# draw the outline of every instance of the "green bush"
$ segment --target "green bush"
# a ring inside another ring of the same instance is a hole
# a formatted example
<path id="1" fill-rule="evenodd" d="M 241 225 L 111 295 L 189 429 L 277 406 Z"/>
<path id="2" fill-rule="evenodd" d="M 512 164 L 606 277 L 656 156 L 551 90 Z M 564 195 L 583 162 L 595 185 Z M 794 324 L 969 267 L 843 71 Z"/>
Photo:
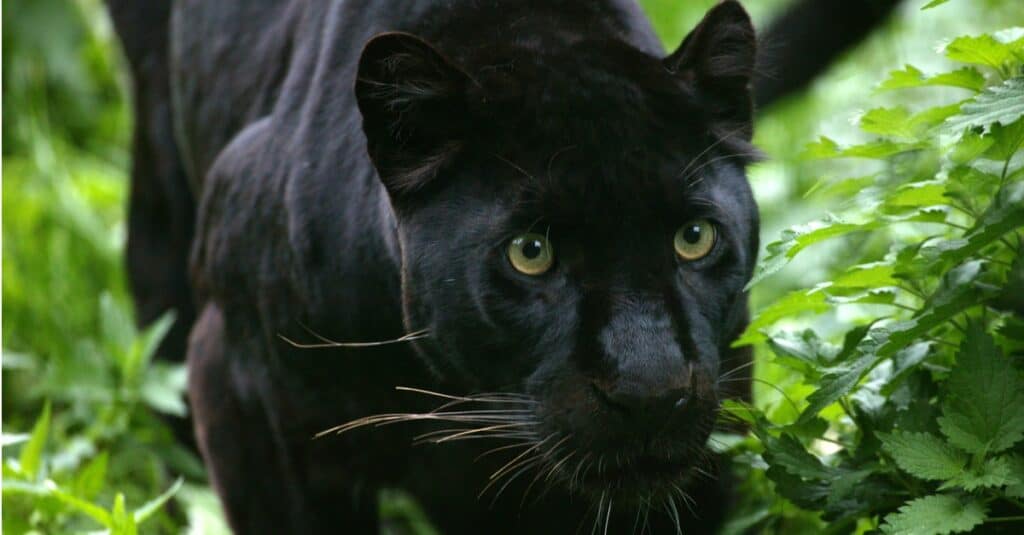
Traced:
<path id="1" fill-rule="evenodd" d="M 990 31 L 1024 19 L 1024 4 L 1016 0 L 959 0 L 922 13 L 912 4 L 809 91 L 760 117 L 757 138 L 771 160 L 750 170 L 767 236 L 782 236 L 768 246 L 752 293 L 758 315 L 743 341 L 757 346 L 755 406 L 728 405 L 727 412 L 750 423 L 754 437 L 715 435 L 714 446 L 732 455 L 742 483 L 742 501 L 725 532 L 801 533 L 848 532 L 940 533 L 1001 526 L 1019 533 L 1022 510 L 1022 323 L 1019 303 L 1024 293 L 1021 247 L 1024 119 L 1020 119 L 1024 30 Z M 124 69 L 101 0 L 7 0 L 3 16 L 3 408 L 3 530 L 10 533 L 61 533 L 85 531 L 222 533 L 224 521 L 196 457 L 177 446 L 158 416 L 182 412 L 183 369 L 149 362 L 165 322 L 141 333 L 134 328 L 122 264 L 130 118 L 126 105 Z M 644 0 L 656 27 L 670 49 L 714 1 Z M 409 497 L 388 490 L 381 505 L 388 531 L 431 533 Z M 785 0 L 747 1 L 760 26 Z M 886 105 L 857 115 L 858 134 L 845 120 L 856 108 Z M 940 55 L 931 53 L 935 41 L 973 32 L 975 37 L 947 40 Z M 804 152 L 802 143 L 823 129 L 839 142 L 822 137 Z M 914 65 L 883 75 L 909 57 Z"/>
<path id="2" fill-rule="evenodd" d="M 737 344 L 765 343 L 775 362 L 800 382 L 783 394 L 809 392 L 804 399 L 750 407 L 731 402 L 726 412 L 750 424 L 756 438 L 738 441 L 728 448 L 747 469 L 747 510 L 732 526 L 784 533 L 868 531 L 922 535 L 964 532 L 981 525 L 1024 523 L 1024 259 L 1024 27 L 958 37 L 940 47 L 953 68 L 928 74 L 909 64 L 878 84 L 878 91 L 926 92 L 933 86 L 956 87 L 959 95 L 913 109 L 903 106 L 873 108 L 855 121 L 869 137 L 863 142 L 844 146 L 824 136 L 806 147 L 805 158 L 828 161 L 828 169 L 846 169 L 840 159 L 859 159 L 853 177 L 821 180 L 811 191 L 843 199 L 827 216 L 788 228 L 767 247 L 751 285 L 763 284 L 805 249 L 820 242 L 838 242 L 827 276 L 812 286 L 793 290 L 761 309 Z M 799 326 L 801 315 L 833 312 L 828 320 Z"/>

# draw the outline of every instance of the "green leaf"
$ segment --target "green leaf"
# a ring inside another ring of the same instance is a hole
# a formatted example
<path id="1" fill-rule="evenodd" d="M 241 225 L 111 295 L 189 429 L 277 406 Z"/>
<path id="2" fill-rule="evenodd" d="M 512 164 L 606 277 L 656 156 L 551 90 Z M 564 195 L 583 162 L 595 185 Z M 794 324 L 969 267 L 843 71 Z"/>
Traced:
<path id="1" fill-rule="evenodd" d="M 137 535 L 137 526 L 133 514 L 128 513 L 125 503 L 125 496 L 121 493 L 116 493 L 113 507 L 110 513 L 111 519 L 111 535 Z"/>
<path id="2" fill-rule="evenodd" d="M 1008 496 L 1016 498 L 1024 498 L 1024 457 L 1017 455 L 1009 456 L 1010 474 L 1013 482 L 1007 487 L 1005 491 Z"/>
<path id="3" fill-rule="evenodd" d="M 873 229 L 884 223 L 880 221 L 862 223 L 848 222 L 833 216 L 829 216 L 823 219 L 791 227 L 781 232 L 781 239 L 771 243 L 766 246 L 767 253 L 758 266 L 755 274 L 747 286 L 748 289 L 785 266 L 795 255 L 808 246 L 836 237 L 854 232 Z"/>
<path id="4" fill-rule="evenodd" d="M 42 469 L 42 455 L 47 439 L 50 426 L 51 414 L 51 407 L 48 401 L 44 406 L 42 413 L 36 421 L 28 441 L 22 448 L 19 460 L 20 467 L 22 472 L 34 480 L 38 480 L 41 475 Z"/>
<path id="5" fill-rule="evenodd" d="M 959 262 L 978 252 L 1007 233 L 1024 225 L 1024 182 L 1009 183 L 1002 189 L 996 198 L 979 218 L 974 225 L 954 247 L 949 248 L 941 253 L 941 259 L 946 262 L 955 263 Z"/>
<path id="6" fill-rule="evenodd" d="M 52 495 L 61 502 L 90 517 L 102 525 L 109 528 L 113 527 L 113 520 L 110 514 L 101 507 L 63 491 L 58 488 L 55 483 L 51 481 L 47 481 L 46 483 Z"/>
<path id="7" fill-rule="evenodd" d="M 971 131 L 967 131 L 956 143 L 949 155 L 951 160 L 955 163 L 960 164 L 964 164 L 969 163 L 989 150 L 995 142 L 994 136 L 984 136 L 979 133 Z"/>
<path id="8" fill-rule="evenodd" d="M 897 295 L 897 288 L 886 288 L 874 288 L 842 295 L 830 295 L 827 299 L 828 303 L 839 305 L 858 304 L 873 304 L 890 305 L 895 303 Z"/>
<path id="9" fill-rule="evenodd" d="M 104 452 L 91 460 L 79 473 L 76 477 L 72 486 L 72 491 L 75 495 L 88 500 L 94 499 L 103 488 L 104 483 L 106 476 L 109 458 L 108 454 Z"/>
<path id="10" fill-rule="evenodd" d="M 187 415 L 187 407 L 184 400 L 184 393 L 187 382 L 187 372 L 184 365 L 171 365 L 161 362 L 150 364 L 150 368 L 146 371 L 140 394 L 145 403 L 155 410 L 167 414 L 183 417 Z"/>
<path id="11" fill-rule="evenodd" d="M 885 140 L 877 140 L 858 145 L 842 148 L 834 141 L 826 137 L 822 136 L 818 141 L 808 144 L 801 157 L 808 159 L 852 158 L 883 159 L 901 153 L 921 149 L 924 145 L 917 143 L 908 143 Z"/>
<path id="12" fill-rule="evenodd" d="M 886 326 L 880 333 L 885 333 L 885 337 L 880 337 L 877 352 L 880 356 L 889 356 L 917 340 L 933 328 L 943 323 L 963 311 L 982 302 L 984 298 L 992 296 L 992 289 L 977 285 L 976 281 L 983 273 L 984 261 L 974 260 L 963 264 L 951 270 L 943 276 L 938 287 L 929 297 L 925 304 L 915 316 L 909 320 Z"/>
<path id="13" fill-rule="evenodd" d="M 995 344 L 991 336 L 983 331 L 978 324 L 972 322 L 961 344 L 956 364 L 945 384 L 946 400 L 943 406 L 943 414 L 939 419 L 940 428 L 954 445 L 970 453 L 981 454 L 998 453 L 1011 447 L 1024 437 L 1024 411 L 1020 410 L 1024 403 L 1024 381 Z"/>
<path id="14" fill-rule="evenodd" d="M 989 136 L 993 141 L 992 146 L 983 154 L 987 158 L 1000 161 L 1010 160 L 1024 145 L 1024 119 L 1020 119 L 1013 123 L 1005 126 L 998 124 L 992 126 Z"/>
<path id="15" fill-rule="evenodd" d="M 870 110 L 863 115 L 859 122 L 861 129 L 867 132 L 887 137 L 892 136 L 907 139 L 912 139 L 916 137 L 916 131 L 910 126 L 911 113 L 902 107 L 894 108 L 877 108 Z"/>
<path id="16" fill-rule="evenodd" d="M 917 143 L 901 143 L 885 140 L 878 140 L 858 145 L 853 145 L 839 151 L 837 157 L 861 158 L 874 159 L 885 159 L 898 154 L 921 149 L 924 145 Z"/>
<path id="17" fill-rule="evenodd" d="M 932 0 L 920 9 L 925 10 L 933 8 L 939 6 L 948 2 L 950 0 Z"/>
<path id="18" fill-rule="evenodd" d="M 820 339 L 813 330 L 807 329 L 800 333 L 786 332 L 777 333 L 768 338 L 768 344 L 776 356 L 777 361 L 799 371 L 805 375 L 817 376 L 817 367 L 827 365 L 834 357 L 838 348 Z"/>
<path id="19" fill-rule="evenodd" d="M 991 125 L 996 124 L 1007 126 L 1024 116 L 1024 78 L 1013 78 L 1005 81 L 1002 85 L 988 87 L 972 100 L 963 105 L 959 114 L 949 118 L 946 122 L 947 129 L 953 133 L 962 133 L 964 129 L 975 128 L 984 128 L 987 132 Z"/>
<path id="20" fill-rule="evenodd" d="M 989 458 L 977 468 L 972 467 L 952 478 L 939 489 L 943 489 L 958 486 L 970 492 L 979 488 L 995 488 L 1014 483 L 1018 480 L 1013 475 L 1013 467 L 1010 458 L 1006 456 Z"/>
<path id="21" fill-rule="evenodd" d="M 184 480 L 179 477 L 172 486 L 159 496 L 148 502 L 134 511 L 133 515 L 135 523 L 140 524 L 157 512 L 169 500 L 180 490 Z"/>
<path id="22" fill-rule="evenodd" d="M 765 340 L 766 336 L 760 331 L 783 318 L 795 316 L 806 313 L 818 313 L 828 310 L 829 306 L 826 301 L 826 294 L 820 292 L 811 294 L 799 290 L 787 294 L 761 310 L 748 325 L 743 334 L 733 343 L 733 347 L 753 344 Z"/>
<path id="23" fill-rule="evenodd" d="M 945 494 L 938 494 L 916 499 L 899 508 L 898 512 L 887 515 L 881 529 L 885 533 L 892 535 L 941 535 L 968 531 L 985 521 L 987 514 L 987 508 L 981 501 L 972 498 L 962 499 L 956 496 Z"/>
<path id="24" fill-rule="evenodd" d="M 916 182 L 901 186 L 886 199 L 885 203 L 886 207 L 921 207 L 948 204 L 949 200 L 945 195 L 947 187 L 943 181 L 935 180 Z"/>
<path id="25" fill-rule="evenodd" d="M 821 135 L 817 141 L 809 143 L 805 148 L 803 155 L 804 158 L 813 159 L 820 159 L 833 158 L 838 154 L 839 150 L 838 144 L 830 138 Z"/>
<path id="26" fill-rule="evenodd" d="M 819 412 L 839 399 L 850 391 L 878 361 L 878 357 L 873 354 L 866 354 L 847 365 L 834 368 L 820 380 L 820 387 L 807 398 L 808 404 L 798 419 L 797 423 L 805 423 L 816 417 Z"/>
<path id="27" fill-rule="evenodd" d="M 895 431 L 890 434 L 879 433 L 885 451 L 893 457 L 899 467 L 905 471 L 921 479 L 942 481 L 952 479 L 960 475 L 969 460 L 964 453 L 950 446 L 938 437 L 927 433 L 917 433 L 901 431 Z"/>
<path id="28" fill-rule="evenodd" d="M 973 67 L 965 67 L 955 71 L 937 74 L 933 76 L 926 76 L 919 70 L 911 65 L 906 65 L 904 69 L 890 72 L 889 78 L 877 87 L 882 90 L 888 90 L 929 86 L 946 86 L 957 87 L 977 92 L 982 90 L 985 85 L 985 77 Z"/>
<path id="29" fill-rule="evenodd" d="M 138 336 L 133 338 L 129 346 L 128 353 L 122 363 L 122 375 L 126 381 L 133 384 L 140 379 L 141 375 L 153 357 L 159 345 L 174 324 L 174 311 L 168 311 L 150 325 Z"/>
<path id="30" fill-rule="evenodd" d="M 812 291 L 826 291 L 840 289 L 861 288 L 875 288 L 895 285 L 897 281 L 893 276 L 896 269 L 892 263 L 883 261 L 857 265 L 851 267 L 831 280 L 816 285 Z"/>
<path id="31" fill-rule="evenodd" d="M 868 176 L 852 177 L 840 179 L 823 178 L 819 180 L 804 194 L 803 198 L 809 198 L 815 196 L 828 198 L 833 197 L 840 197 L 844 198 L 851 197 L 872 185 L 878 178 L 874 175 L 866 175 Z"/>
<path id="32" fill-rule="evenodd" d="M 969 36 L 958 37 L 945 47 L 945 55 L 950 59 L 958 62 L 986 66 L 1001 71 L 1006 63 L 1015 59 L 1012 48 L 1008 45 L 999 41 L 994 36 L 983 34 L 975 37 Z"/>
<path id="33" fill-rule="evenodd" d="M 835 471 L 825 465 L 814 455 L 808 452 L 804 446 L 793 436 L 785 433 L 776 438 L 767 433 L 763 433 L 758 435 L 767 449 L 763 455 L 765 460 L 768 464 L 785 470 L 789 473 L 804 478 L 826 480 L 831 479 Z"/>

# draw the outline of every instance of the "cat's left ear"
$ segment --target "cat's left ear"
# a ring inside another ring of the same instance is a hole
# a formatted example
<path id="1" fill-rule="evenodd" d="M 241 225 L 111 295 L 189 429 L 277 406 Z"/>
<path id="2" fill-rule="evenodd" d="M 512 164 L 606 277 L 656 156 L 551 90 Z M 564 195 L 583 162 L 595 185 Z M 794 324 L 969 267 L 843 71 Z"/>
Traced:
<path id="1" fill-rule="evenodd" d="M 366 136 L 369 154 L 393 202 L 427 186 L 444 166 L 460 151 L 467 134 L 467 119 L 466 90 L 471 81 L 470 77 L 427 42 L 413 35 L 400 32 L 388 32 L 372 38 L 366 45 L 360 58 L 355 89 L 359 109 L 363 117 L 363 129 Z"/>
<path id="2" fill-rule="evenodd" d="M 694 87 L 709 106 L 712 118 L 730 130 L 737 130 L 749 140 L 752 135 L 753 102 L 751 88 L 756 56 L 756 36 L 750 17 L 740 3 L 734 0 L 724 0 L 708 12 L 703 19 L 687 36 L 677 50 L 663 60 L 665 67 Z"/>

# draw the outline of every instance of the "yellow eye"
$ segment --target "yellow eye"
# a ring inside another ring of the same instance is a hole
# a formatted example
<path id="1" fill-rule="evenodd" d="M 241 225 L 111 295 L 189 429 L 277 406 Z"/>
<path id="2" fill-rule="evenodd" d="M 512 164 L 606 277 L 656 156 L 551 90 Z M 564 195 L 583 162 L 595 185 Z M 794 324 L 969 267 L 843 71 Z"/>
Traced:
<path id="1" fill-rule="evenodd" d="M 551 268 L 554 262 L 554 254 L 552 246 L 545 236 L 533 233 L 527 233 L 515 237 L 510 243 L 508 249 L 508 257 L 513 267 L 519 272 L 533 276 L 543 274 Z"/>
<path id="2" fill-rule="evenodd" d="M 716 240 L 716 228 L 709 220 L 699 219 L 684 224 L 676 233 L 674 237 L 674 248 L 681 259 L 688 261 L 693 261 L 705 257 L 712 249 Z"/>

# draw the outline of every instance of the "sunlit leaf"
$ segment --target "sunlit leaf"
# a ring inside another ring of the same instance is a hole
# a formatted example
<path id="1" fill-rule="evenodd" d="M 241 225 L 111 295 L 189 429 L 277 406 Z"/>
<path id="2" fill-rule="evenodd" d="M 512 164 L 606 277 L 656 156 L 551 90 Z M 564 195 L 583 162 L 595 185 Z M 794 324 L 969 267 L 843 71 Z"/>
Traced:
<path id="1" fill-rule="evenodd" d="M 19 460 L 21 471 L 30 477 L 36 479 L 40 477 L 43 468 L 42 461 L 43 450 L 46 444 L 51 420 L 51 410 L 49 402 L 44 405 L 43 411 L 35 423 L 29 439 L 22 448 Z"/>
<path id="2" fill-rule="evenodd" d="M 149 518 L 158 511 L 180 490 L 184 480 L 179 477 L 166 491 L 159 496 L 148 502 L 133 512 L 134 522 L 140 524 Z"/>
<path id="3" fill-rule="evenodd" d="M 928 76 L 912 65 L 906 65 L 903 70 L 892 71 L 887 79 L 879 85 L 879 89 L 887 90 L 931 86 L 946 86 L 957 87 L 977 92 L 985 86 L 985 77 L 973 67 L 964 67 L 954 71 Z"/>
<path id="4" fill-rule="evenodd" d="M 1024 116 L 1024 78 L 1014 78 L 1005 81 L 1002 85 L 988 87 L 972 100 L 963 105 L 959 114 L 949 118 L 946 122 L 946 127 L 950 132 L 959 133 L 966 129 L 973 128 L 983 128 L 987 131 L 991 125 L 997 124 L 1007 126 Z"/>

